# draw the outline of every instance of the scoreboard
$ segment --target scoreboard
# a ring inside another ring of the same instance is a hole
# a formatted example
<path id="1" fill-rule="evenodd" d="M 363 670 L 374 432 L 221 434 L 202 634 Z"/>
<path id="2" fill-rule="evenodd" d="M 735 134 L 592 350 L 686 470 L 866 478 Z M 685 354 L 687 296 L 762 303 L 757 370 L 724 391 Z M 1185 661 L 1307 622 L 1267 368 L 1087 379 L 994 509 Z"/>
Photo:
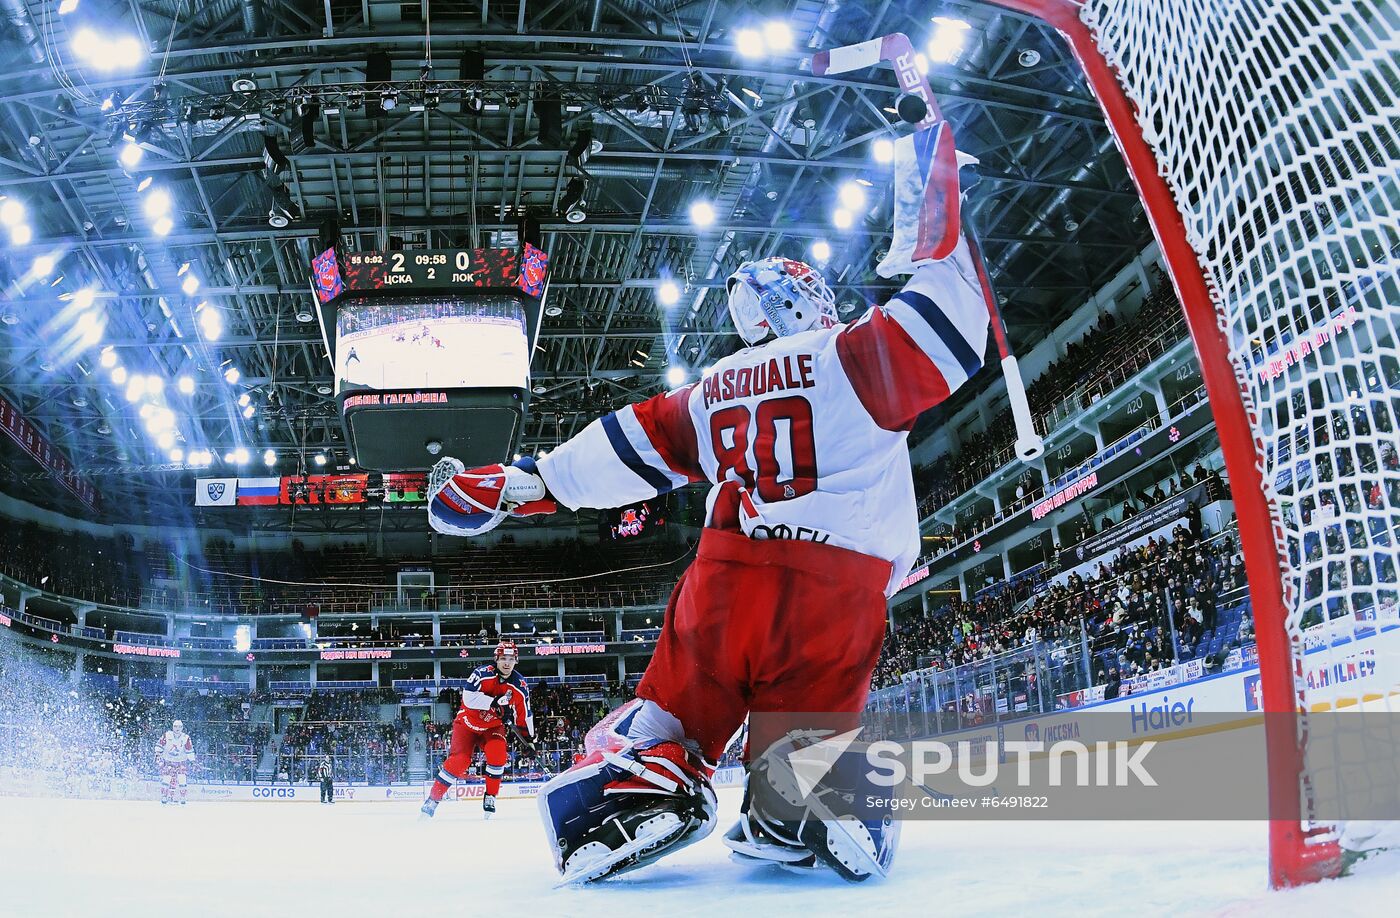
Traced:
<path id="1" fill-rule="evenodd" d="M 527 243 L 522 250 L 503 248 L 352 252 L 339 254 L 332 248 L 313 259 L 313 283 L 319 302 L 325 304 L 346 293 L 360 294 L 384 291 L 461 291 L 465 289 L 515 290 L 537 299 L 542 298 L 548 259 L 542 251 Z"/>
<path id="2" fill-rule="evenodd" d="M 320 305 L 322 334 L 335 374 L 335 389 L 352 454 L 362 468 L 394 472 L 429 468 L 440 456 L 454 456 L 470 466 L 504 461 L 515 448 L 530 389 L 530 360 L 538 333 L 546 285 L 548 256 L 528 243 L 518 250 L 507 248 L 348 252 L 327 249 L 312 260 L 312 289 Z"/>

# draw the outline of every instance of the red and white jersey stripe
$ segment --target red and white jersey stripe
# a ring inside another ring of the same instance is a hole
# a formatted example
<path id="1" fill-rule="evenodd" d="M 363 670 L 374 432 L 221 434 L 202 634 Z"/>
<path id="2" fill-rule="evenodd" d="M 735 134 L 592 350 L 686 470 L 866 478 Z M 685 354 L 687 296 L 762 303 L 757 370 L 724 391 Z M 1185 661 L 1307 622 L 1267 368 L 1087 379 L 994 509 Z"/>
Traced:
<path id="1" fill-rule="evenodd" d="M 907 573 L 919 551 L 916 504 L 906 440 L 918 414 L 946 399 L 983 365 L 989 315 L 967 244 L 962 240 L 951 258 L 920 267 L 898 295 L 849 324 L 806 332 L 742 350 L 716 363 L 698 382 L 606 415 L 536 463 L 553 497 L 569 508 L 619 506 L 651 498 L 691 482 L 710 481 L 707 526 L 742 531 L 756 538 L 799 538 L 832 544 L 893 562 L 890 592 Z"/>

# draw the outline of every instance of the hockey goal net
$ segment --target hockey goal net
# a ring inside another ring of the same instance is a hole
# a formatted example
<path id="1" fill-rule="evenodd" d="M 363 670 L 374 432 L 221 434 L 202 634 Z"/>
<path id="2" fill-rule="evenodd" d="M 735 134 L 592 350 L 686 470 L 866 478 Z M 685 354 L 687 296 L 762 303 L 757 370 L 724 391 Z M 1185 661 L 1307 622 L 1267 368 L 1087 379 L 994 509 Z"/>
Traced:
<path id="1" fill-rule="evenodd" d="M 1263 710 L 1285 714 L 1268 718 L 1271 883 L 1280 887 L 1338 874 L 1345 844 L 1364 840 L 1376 797 L 1397 794 L 1400 736 L 1386 747 L 1373 728 L 1362 737 L 1363 759 L 1345 759 L 1335 723 L 1348 711 L 1394 711 L 1400 704 L 1400 625 L 1397 621 L 1397 537 L 1400 533 L 1400 349 L 1400 282 L 1397 278 L 1400 220 L 1400 8 L 1389 0 L 995 0 L 999 5 L 1049 21 L 1068 40 L 1125 156 L 1187 314 L 1231 479 L 1254 612 Z"/>

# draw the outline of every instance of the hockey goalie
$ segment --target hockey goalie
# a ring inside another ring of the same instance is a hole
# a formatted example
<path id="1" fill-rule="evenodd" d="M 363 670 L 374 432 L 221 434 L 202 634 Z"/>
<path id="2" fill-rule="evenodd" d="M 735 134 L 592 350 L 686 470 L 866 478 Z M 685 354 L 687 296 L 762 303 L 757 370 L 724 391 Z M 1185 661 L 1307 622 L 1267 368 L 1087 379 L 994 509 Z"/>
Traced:
<path id="1" fill-rule="evenodd" d="M 195 757 L 192 741 L 181 720 L 175 720 L 170 729 L 164 732 L 154 748 L 155 760 L 159 773 L 161 805 L 171 804 L 186 805 L 188 793 L 188 770 Z"/>
<path id="2" fill-rule="evenodd" d="M 448 458 L 430 476 L 430 521 L 439 533 L 475 536 L 510 516 L 626 505 L 693 483 L 709 482 L 706 523 L 695 558 L 671 596 L 655 652 L 633 699 L 589 731 L 586 757 L 542 788 L 538 803 L 564 881 L 590 881 L 639 867 L 705 837 L 714 827 L 717 806 L 710 782 L 714 764 L 751 712 L 831 712 L 856 718 L 864 705 L 885 629 L 887 598 L 912 566 L 920 546 L 907 436 L 919 414 L 944 400 L 982 366 L 990 317 L 968 242 L 951 232 L 952 244 L 931 253 L 916 242 L 948 215 L 930 211 L 932 201 L 958 201 L 956 168 L 938 193 L 897 194 L 897 214 L 909 218 L 896 234 L 881 274 L 910 276 L 900 292 L 848 324 L 839 323 L 832 292 L 816 270 L 799 261 L 776 256 L 741 264 L 727 280 L 728 311 L 745 347 L 717 363 L 697 382 L 603 416 L 545 457 L 467 471 Z M 829 867 L 852 882 L 887 873 L 897 840 L 897 823 L 835 818 L 820 808 L 796 803 L 785 812 L 764 812 L 747 792 L 739 821 L 724 840 L 742 858 L 791 865 Z"/>

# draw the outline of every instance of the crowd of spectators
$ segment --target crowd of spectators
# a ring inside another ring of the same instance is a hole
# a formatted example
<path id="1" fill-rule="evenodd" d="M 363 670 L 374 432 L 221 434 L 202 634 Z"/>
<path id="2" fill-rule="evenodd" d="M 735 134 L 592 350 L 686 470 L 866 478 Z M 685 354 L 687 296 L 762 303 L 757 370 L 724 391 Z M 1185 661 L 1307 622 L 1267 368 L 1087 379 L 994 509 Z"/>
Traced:
<path id="1" fill-rule="evenodd" d="M 396 702 L 397 698 L 390 690 L 311 693 L 303 716 L 284 730 L 275 768 L 276 778 L 293 783 L 311 782 L 317 766 L 324 756 L 331 755 L 336 780 L 349 782 L 392 783 L 407 780 L 410 727 L 405 715 L 387 721 L 381 717 L 380 704 Z"/>
<path id="2" fill-rule="evenodd" d="M 0 529 L 0 570 L 10 577 L 45 591 L 99 603 L 132 605 L 139 602 L 146 577 L 144 560 L 131 537 L 125 533 L 111 539 L 98 538 L 84 533 L 44 529 L 33 522 L 18 523 L 11 521 Z"/>
<path id="3" fill-rule="evenodd" d="M 1064 653 L 1086 642 L 1093 660 L 1093 685 L 1128 679 L 1197 657 L 1217 627 L 1221 598 L 1228 595 L 1242 596 L 1245 583 L 1244 567 L 1233 532 L 1207 539 L 1197 511 L 1167 536 L 1154 537 L 1095 565 L 1087 576 L 1076 572 L 1050 585 L 1031 577 L 1011 587 L 989 590 L 969 602 L 957 599 L 930 617 L 912 616 L 888 631 L 872 685 L 877 689 L 898 682 L 906 674 L 919 669 L 945 670 L 1040 642 L 1049 659 L 1067 662 L 1082 660 L 1082 653 Z M 1083 662 L 1075 663 L 1080 672 L 1062 674 L 1083 689 Z M 1247 637 L 1248 619 L 1246 615 L 1239 634 L 1228 636 L 1232 645 Z"/>
<path id="4" fill-rule="evenodd" d="M 1072 399 L 1074 409 L 1084 409 L 1145 367 L 1164 350 L 1187 334 L 1182 310 L 1172 288 L 1158 269 L 1153 291 L 1147 295 L 1134 317 L 1121 321 L 1108 312 L 1079 339 L 1066 345 L 1065 353 L 1050 364 L 1044 372 L 1027 386 L 1027 398 L 1042 435 L 1050 425 L 1045 419 L 1061 403 Z M 1012 458 L 1015 430 L 1009 406 L 981 430 L 962 438 L 956 454 L 945 456 L 914 472 L 922 518 L 980 482 Z M 1025 499 L 1034 499 L 1039 482 L 1025 482 Z"/>

